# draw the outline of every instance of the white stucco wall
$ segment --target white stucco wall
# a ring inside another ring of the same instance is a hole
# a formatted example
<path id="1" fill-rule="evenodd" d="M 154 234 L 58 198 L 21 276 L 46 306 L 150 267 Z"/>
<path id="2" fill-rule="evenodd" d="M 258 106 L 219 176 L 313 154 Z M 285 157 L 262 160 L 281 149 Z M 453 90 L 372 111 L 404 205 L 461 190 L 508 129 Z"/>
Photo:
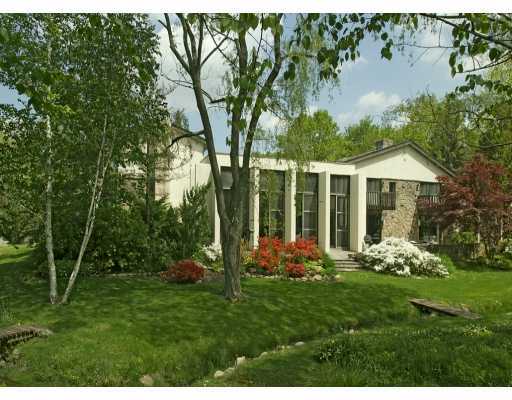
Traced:
<path id="1" fill-rule="evenodd" d="M 444 171 L 411 147 L 405 147 L 359 162 L 355 164 L 355 171 L 358 173 L 364 173 L 368 178 L 372 178 L 419 181 L 428 182 L 437 182 L 436 177 L 440 175 L 445 175 Z"/>
<path id="2" fill-rule="evenodd" d="M 204 157 L 204 145 L 199 141 L 192 139 L 184 139 L 178 143 L 173 151 L 178 156 L 172 161 L 166 181 L 162 185 L 165 189 L 163 194 L 167 196 L 168 201 L 174 206 L 178 205 L 181 203 L 185 190 L 196 185 L 208 183 L 210 168 L 201 163 Z"/>

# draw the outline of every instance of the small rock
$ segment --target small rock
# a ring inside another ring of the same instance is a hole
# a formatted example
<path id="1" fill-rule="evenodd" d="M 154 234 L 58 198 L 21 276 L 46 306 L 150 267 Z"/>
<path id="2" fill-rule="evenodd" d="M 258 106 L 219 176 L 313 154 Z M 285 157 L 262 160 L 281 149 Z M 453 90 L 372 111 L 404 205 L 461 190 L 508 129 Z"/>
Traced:
<path id="1" fill-rule="evenodd" d="M 244 356 L 240 356 L 242 357 L 237 357 L 236 360 L 235 364 L 237 367 L 244 363 L 245 363 L 246 359 L 246 357 Z"/>
<path id="2" fill-rule="evenodd" d="M 214 378 L 217 379 L 222 377 L 223 375 L 224 377 L 224 371 L 218 370 L 214 373 Z"/>
<path id="3" fill-rule="evenodd" d="M 144 385 L 145 386 L 153 386 L 154 382 L 153 377 L 152 379 L 151 375 L 144 375 L 139 379 L 140 383 Z"/>
<path id="4" fill-rule="evenodd" d="M 354 329 L 350 329 L 348 333 L 350 334 L 354 334 L 355 333 Z"/>
<path id="5" fill-rule="evenodd" d="M 226 374 L 232 374 L 230 373 L 234 372 L 235 368 L 234 367 L 230 367 L 228 368 L 223 372 Z"/>
<path id="6" fill-rule="evenodd" d="M 340 283 L 345 281 L 345 278 L 340 274 L 336 274 L 335 277 L 335 281 Z"/>
<path id="7" fill-rule="evenodd" d="M 267 355 L 269 353 L 267 352 L 262 352 L 259 357 L 263 357 Z"/>
<path id="8" fill-rule="evenodd" d="M 296 341 L 295 346 L 301 346 L 305 345 L 305 343 L 301 341 L 297 342 Z"/>
<path id="9" fill-rule="evenodd" d="M 321 281 L 322 280 L 322 276 L 318 274 L 317 274 L 313 276 L 313 280 L 317 281 Z"/>
<path id="10" fill-rule="evenodd" d="M 302 281 L 306 281 L 309 279 L 306 277 L 302 277 L 301 279 Z"/>

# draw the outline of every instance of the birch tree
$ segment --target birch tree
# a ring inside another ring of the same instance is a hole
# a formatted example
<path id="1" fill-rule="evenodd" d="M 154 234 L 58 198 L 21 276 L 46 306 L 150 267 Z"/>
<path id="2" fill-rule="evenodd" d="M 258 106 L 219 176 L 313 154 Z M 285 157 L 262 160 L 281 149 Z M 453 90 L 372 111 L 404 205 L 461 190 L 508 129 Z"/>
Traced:
<path id="1" fill-rule="evenodd" d="M 161 133 L 164 121 L 164 102 L 155 89 L 157 65 L 156 60 L 157 42 L 155 34 L 147 16 L 124 14 L 122 15 L 94 16 L 81 20 L 74 31 L 81 39 L 75 49 L 73 56 L 85 60 L 76 67 L 82 83 L 75 88 L 77 101 L 72 105 L 77 109 L 85 111 L 74 122 L 77 130 L 86 129 L 87 140 L 83 144 L 86 154 L 97 154 L 95 164 L 90 166 L 84 178 L 93 177 L 88 187 L 89 203 L 80 249 L 61 302 L 66 303 L 75 284 L 86 249 L 93 230 L 97 211 L 102 195 L 105 180 L 109 169 L 130 161 L 130 151 L 137 150 L 146 142 L 151 140 L 149 136 Z"/>
<path id="2" fill-rule="evenodd" d="M 53 185 L 54 179 L 53 158 L 55 137 L 51 121 L 53 117 L 61 116 L 69 110 L 61 101 L 58 88 L 54 88 L 54 83 L 66 80 L 65 59 L 62 52 L 54 49 L 64 50 L 63 44 L 68 39 L 65 27 L 69 20 L 66 16 L 55 17 L 48 15 L 2 15 L 0 21 L 3 28 L 0 38 L 0 82 L 28 98 L 25 106 L 29 112 L 35 112 L 39 119 L 45 121 L 45 138 L 40 142 L 43 155 L 45 159 L 45 210 L 44 217 L 46 250 L 49 273 L 49 297 L 52 304 L 57 302 L 58 295 L 53 240 L 52 218 L 53 212 Z M 33 129 L 38 122 L 33 122 Z M 37 130 L 31 133 L 37 134 Z"/>

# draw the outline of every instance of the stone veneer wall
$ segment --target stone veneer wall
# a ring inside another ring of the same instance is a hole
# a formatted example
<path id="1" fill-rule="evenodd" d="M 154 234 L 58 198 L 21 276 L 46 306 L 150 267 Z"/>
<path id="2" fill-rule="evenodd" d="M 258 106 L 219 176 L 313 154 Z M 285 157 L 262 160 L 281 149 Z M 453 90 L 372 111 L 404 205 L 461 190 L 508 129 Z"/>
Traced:
<path id="1" fill-rule="evenodd" d="M 382 231 L 381 235 L 383 239 L 387 237 L 394 237 L 417 241 L 419 237 L 418 213 L 416 203 L 417 197 L 419 193 L 419 183 L 414 181 L 386 180 L 382 180 L 382 190 L 386 192 L 389 190 L 389 182 L 396 182 L 396 210 L 382 210 Z"/>

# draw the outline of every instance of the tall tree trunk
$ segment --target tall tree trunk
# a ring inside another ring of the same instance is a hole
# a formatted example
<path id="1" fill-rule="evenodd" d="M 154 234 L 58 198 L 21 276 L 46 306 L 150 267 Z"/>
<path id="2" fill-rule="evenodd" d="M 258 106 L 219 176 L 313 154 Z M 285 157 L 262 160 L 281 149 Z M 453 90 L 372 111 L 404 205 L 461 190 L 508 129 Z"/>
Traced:
<path id="1" fill-rule="evenodd" d="M 81 245 L 80 250 L 63 297 L 62 298 L 61 303 L 63 304 L 67 303 L 80 269 L 81 263 L 87 247 L 94 226 L 96 211 L 98 207 L 102 192 L 105 175 L 111 158 L 112 148 L 110 150 L 109 154 L 105 156 L 106 138 L 107 118 L 105 115 L 103 130 L 101 147 L 98 156 L 94 183 L 84 234 Z"/>
<path id="2" fill-rule="evenodd" d="M 50 291 L 49 295 L 50 303 L 53 304 L 57 303 L 58 294 L 56 270 L 54 255 L 52 220 L 52 216 L 53 206 L 52 202 L 53 194 L 53 164 L 52 133 L 50 117 L 49 114 L 46 118 L 46 133 L 48 145 L 48 154 L 46 162 L 47 172 L 46 195 L 45 224 L 45 241 L 49 274 L 49 281 Z"/>
<path id="3" fill-rule="evenodd" d="M 145 208 L 145 216 L 147 228 L 148 245 L 145 263 L 149 268 L 153 260 L 153 242 L 154 230 L 153 209 L 156 198 L 156 168 L 154 156 L 154 147 L 149 136 L 146 143 L 146 155 L 147 159 L 146 168 L 146 190 L 145 197 L 146 201 Z"/>
<path id="4" fill-rule="evenodd" d="M 241 235 L 236 233 L 234 228 L 233 230 L 229 230 L 222 235 L 222 246 L 223 252 L 224 274 L 225 281 L 224 290 L 224 294 L 227 300 L 236 301 L 240 299 L 242 293 L 240 279 L 240 247 Z"/>

